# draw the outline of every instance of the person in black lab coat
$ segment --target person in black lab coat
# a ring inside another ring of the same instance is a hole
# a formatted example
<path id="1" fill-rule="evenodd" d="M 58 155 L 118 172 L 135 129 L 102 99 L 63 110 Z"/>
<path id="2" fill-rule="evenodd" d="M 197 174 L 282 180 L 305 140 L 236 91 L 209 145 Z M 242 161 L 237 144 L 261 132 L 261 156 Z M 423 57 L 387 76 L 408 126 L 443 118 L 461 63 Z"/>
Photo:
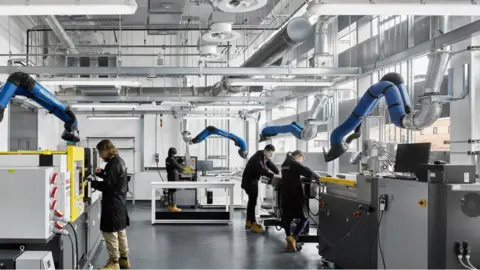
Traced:
<path id="1" fill-rule="evenodd" d="M 126 269 L 130 268 L 130 263 L 128 257 L 128 246 L 126 228 L 129 224 L 129 217 L 127 211 L 127 190 L 128 186 L 127 175 L 127 169 L 124 160 L 120 157 L 117 149 L 111 141 L 107 140 L 101 140 L 96 147 L 100 156 L 107 163 L 104 169 L 97 168 L 95 174 L 104 181 L 91 181 L 92 188 L 102 192 L 101 210 L 100 229 L 103 234 L 109 256 L 109 259 L 104 269 L 119 269 L 120 267 Z"/>
<path id="2" fill-rule="evenodd" d="M 256 222 L 255 215 L 255 208 L 257 203 L 258 193 L 258 182 L 261 176 L 265 176 L 272 178 L 275 174 L 279 174 L 279 171 L 270 159 L 273 155 L 275 149 L 273 145 L 269 144 L 262 150 L 258 151 L 248 160 L 242 176 L 242 182 L 241 187 L 244 189 L 248 196 L 247 213 L 245 228 L 257 233 L 265 233 L 265 232 L 261 225 Z"/>
<path id="3" fill-rule="evenodd" d="M 170 181 L 179 181 L 180 179 L 180 174 L 183 170 L 183 166 L 177 162 L 175 156 L 177 152 L 176 148 L 172 147 L 168 149 L 168 157 L 166 158 L 166 162 L 167 180 Z M 169 189 L 167 195 L 168 209 L 172 212 L 181 212 L 181 209 L 176 206 L 175 203 L 174 194 L 176 191 L 176 189 Z"/>
<path id="4" fill-rule="evenodd" d="M 306 206 L 304 193 L 301 179 L 301 175 L 306 178 L 318 180 L 319 176 L 307 167 L 301 164 L 304 160 L 304 153 L 297 149 L 296 151 L 289 153 L 281 168 L 282 172 L 282 178 L 280 186 L 280 197 L 282 217 L 284 223 L 284 227 L 287 238 L 287 250 L 296 251 L 296 242 L 300 233 L 303 231 L 308 224 L 308 210 Z M 293 233 L 291 233 L 291 222 L 295 219 L 299 220 Z"/>

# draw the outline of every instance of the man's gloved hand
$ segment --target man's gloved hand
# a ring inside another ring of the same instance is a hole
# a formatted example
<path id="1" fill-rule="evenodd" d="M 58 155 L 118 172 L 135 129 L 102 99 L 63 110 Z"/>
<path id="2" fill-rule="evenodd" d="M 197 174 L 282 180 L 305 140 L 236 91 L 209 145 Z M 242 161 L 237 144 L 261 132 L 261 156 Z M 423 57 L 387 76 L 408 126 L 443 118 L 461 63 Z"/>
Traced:
<path id="1" fill-rule="evenodd" d="M 188 166 L 186 168 L 185 166 L 183 170 L 185 173 L 189 173 L 193 172 L 193 168 Z"/>

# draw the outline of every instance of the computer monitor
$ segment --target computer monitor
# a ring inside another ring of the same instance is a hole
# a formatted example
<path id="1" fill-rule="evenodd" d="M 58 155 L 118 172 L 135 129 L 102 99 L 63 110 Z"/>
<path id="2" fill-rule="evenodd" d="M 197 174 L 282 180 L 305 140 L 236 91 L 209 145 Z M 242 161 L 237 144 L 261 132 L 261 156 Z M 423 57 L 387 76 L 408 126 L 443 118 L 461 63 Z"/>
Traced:
<path id="1" fill-rule="evenodd" d="M 418 170 L 421 164 L 428 164 L 430 155 L 431 143 L 415 143 L 411 144 L 399 144 L 397 148 L 395 164 L 394 171 L 400 173 L 416 173 Z"/>
<path id="2" fill-rule="evenodd" d="M 213 161 L 209 160 L 198 160 L 197 163 L 197 167 L 198 171 L 213 171 Z"/>

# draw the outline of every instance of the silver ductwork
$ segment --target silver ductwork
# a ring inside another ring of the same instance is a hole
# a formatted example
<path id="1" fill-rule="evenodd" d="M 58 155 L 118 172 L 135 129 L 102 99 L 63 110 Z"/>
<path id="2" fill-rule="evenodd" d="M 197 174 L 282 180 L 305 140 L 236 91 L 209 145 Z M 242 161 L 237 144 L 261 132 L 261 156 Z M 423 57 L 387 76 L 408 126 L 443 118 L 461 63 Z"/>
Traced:
<path id="1" fill-rule="evenodd" d="M 56 18 L 55 16 L 51 15 L 47 16 L 42 17 L 45 21 L 50 27 L 55 34 L 63 45 L 67 47 L 68 53 L 72 53 L 73 54 L 78 53 L 78 51 L 73 41 L 69 35 L 67 33 L 61 24 Z"/>
<path id="2" fill-rule="evenodd" d="M 406 129 L 417 130 L 421 130 L 431 125 L 441 116 L 443 101 L 435 98 L 443 95 L 440 94 L 440 87 L 442 82 L 450 59 L 453 54 L 452 52 L 445 50 L 439 50 L 428 54 L 429 62 L 425 82 L 425 94 L 420 97 L 421 109 L 406 115 L 402 120 L 402 124 Z"/>
<path id="3" fill-rule="evenodd" d="M 281 58 L 285 53 L 301 44 L 313 34 L 313 28 L 307 18 L 297 17 L 291 20 L 283 29 L 259 49 L 248 59 L 243 63 L 242 67 L 262 67 L 271 65 Z"/>
<path id="4" fill-rule="evenodd" d="M 312 122 L 316 120 L 319 113 L 326 108 L 330 100 L 330 96 L 320 94 L 320 95 L 315 96 L 315 100 L 313 105 L 311 109 L 308 114 L 304 129 L 303 130 L 301 134 L 302 139 L 309 141 L 316 137 L 318 129 L 318 124 Z"/>

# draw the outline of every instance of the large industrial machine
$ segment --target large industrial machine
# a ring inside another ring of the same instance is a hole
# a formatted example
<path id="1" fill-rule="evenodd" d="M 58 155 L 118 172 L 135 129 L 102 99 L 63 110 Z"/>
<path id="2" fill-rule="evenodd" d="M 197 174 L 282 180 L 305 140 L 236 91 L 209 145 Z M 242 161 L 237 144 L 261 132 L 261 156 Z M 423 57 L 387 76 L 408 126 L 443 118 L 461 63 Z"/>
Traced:
<path id="1" fill-rule="evenodd" d="M 85 178 L 90 176 L 96 167 L 96 150 L 75 146 L 80 140 L 78 133 L 78 124 L 75 116 L 71 110 L 60 102 L 46 89 L 25 73 L 18 72 L 10 75 L 0 91 L 0 122 L 8 102 L 16 95 L 22 95 L 35 101 L 64 122 L 64 131 L 61 137 L 68 143 L 64 150 L 52 151 L 34 151 L 0 152 L 0 195 L 1 199 L 0 216 L 9 217 L 9 221 L 0 223 L 0 252 L 1 260 L 14 268 L 29 268 L 33 265 L 38 269 L 68 268 L 73 269 L 83 268 L 89 264 L 100 241 L 99 219 L 100 215 L 100 192 L 92 192 Z"/>
<path id="2" fill-rule="evenodd" d="M 360 174 L 355 177 L 355 186 L 347 187 L 339 183 L 328 183 L 321 186 L 319 198 L 319 222 L 317 231 L 320 255 L 326 260 L 334 263 L 341 268 L 372 269 L 376 268 L 385 269 L 389 268 L 398 269 L 457 269 L 462 268 L 473 269 L 480 264 L 480 236 L 475 232 L 480 225 L 480 185 L 476 183 L 475 166 L 467 165 L 452 165 L 437 161 L 429 165 L 430 144 L 404 144 L 398 146 L 394 168 L 396 174 Z"/>

